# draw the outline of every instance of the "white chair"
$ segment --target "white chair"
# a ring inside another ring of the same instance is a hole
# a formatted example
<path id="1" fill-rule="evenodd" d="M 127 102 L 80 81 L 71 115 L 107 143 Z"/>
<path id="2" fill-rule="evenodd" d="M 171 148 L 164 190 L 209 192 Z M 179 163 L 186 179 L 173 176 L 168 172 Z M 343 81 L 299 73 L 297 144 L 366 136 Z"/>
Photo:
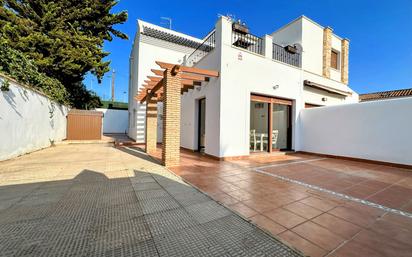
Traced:
<path id="1" fill-rule="evenodd" d="M 253 151 L 256 151 L 257 141 L 256 134 L 256 130 L 252 129 L 254 130 L 250 130 L 250 139 L 251 149 L 253 149 Z"/>
<path id="2" fill-rule="evenodd" d="M 279 132 L 278 130 L 272 130 L 272 148 L 277 145 L 277 143 Z"/>

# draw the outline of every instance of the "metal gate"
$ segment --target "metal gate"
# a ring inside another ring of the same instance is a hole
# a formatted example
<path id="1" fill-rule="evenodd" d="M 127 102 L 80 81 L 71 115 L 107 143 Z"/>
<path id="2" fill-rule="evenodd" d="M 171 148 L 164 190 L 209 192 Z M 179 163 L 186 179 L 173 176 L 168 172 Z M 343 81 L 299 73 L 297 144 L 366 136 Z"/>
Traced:
<path id="1" fill-rule="evenodd" d="M 100 140 L 102 135 L 102 121 L 103 113 L 96 111 L 83 110 L 71 109 L 67 116 L 67 140 Z"/>

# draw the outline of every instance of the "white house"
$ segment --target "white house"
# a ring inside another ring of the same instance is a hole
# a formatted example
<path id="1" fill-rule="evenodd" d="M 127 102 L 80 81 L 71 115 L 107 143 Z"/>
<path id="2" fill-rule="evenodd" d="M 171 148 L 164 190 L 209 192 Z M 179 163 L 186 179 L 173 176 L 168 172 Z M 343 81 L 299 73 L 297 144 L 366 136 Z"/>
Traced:
<path id="1" fill-rule="evenodd" d="M 358 94 L 348 87 L 348 71 L 349 41 L 334 34 L 330 27 L 323 27 L 303 15 L 278 30 L 262 37 L 253 36 L 245 25 L 225 17 L 220 17 L 213 29 L 202 40 L 138 20 L 138 28 L 130 58 L 129 111 L 129 136 L 139 142 L 145 142 L 145 105 L 133 99 L 149 76 L 153 76 L 152 70 L 155 66 L 155 61 L 159 61 L 193 67 L 218 71 L 219 77 L 211 79 L 181 95 L 180 145 L 184 148 L 203 151 L 207 154 L 219 158 L 235 158 L 249 155 L 256 152 L 269 152 L 281 150 L 300 150 L 300 131 L 299 112 L 305 108 L 358 102 Z M 158 130 L 157 142 L 161 141 L 162 111 L 158 111 Z M 158 109 L 163 108 L 159 102 Z"/>

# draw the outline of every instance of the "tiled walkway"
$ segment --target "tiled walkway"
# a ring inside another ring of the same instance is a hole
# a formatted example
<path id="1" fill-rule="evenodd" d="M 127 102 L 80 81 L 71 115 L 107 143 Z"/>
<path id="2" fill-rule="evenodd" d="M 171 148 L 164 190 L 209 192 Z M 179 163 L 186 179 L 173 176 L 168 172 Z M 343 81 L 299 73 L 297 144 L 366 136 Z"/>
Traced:
<path id="1" fill-rule="evenodd" d="M 380 165 L 299 154 L 287 155 L 272 155 L 254 156 L 247 160 L 231 161 L 218 161 L 182 150 L 181 165 L 171 170 L 190 183 L 259 226 L 311 256 L 333 256 L 337 257 L 366 256 L 408 256 L 412 256 L 412 218 L 369 206 L 349 199 L 366 200 L 366 203 L 375 203 L 411 215 L 412 211 L 412 170 L 408 170 Z M 349 200 L 338 197 L 330 191 L 348 196 Z M 329 192 L 317 191 L 319 187 Z"/>
<path id="2" fill-rule="evenodd" d="M 103 144 L 64 145 L 43 150 L 8 161 L 0 162 L 0 256 L 150 256 L 301 256 L 293 250 L 186 183 L 138 151 L 126 148 L 117 149 Z"/>

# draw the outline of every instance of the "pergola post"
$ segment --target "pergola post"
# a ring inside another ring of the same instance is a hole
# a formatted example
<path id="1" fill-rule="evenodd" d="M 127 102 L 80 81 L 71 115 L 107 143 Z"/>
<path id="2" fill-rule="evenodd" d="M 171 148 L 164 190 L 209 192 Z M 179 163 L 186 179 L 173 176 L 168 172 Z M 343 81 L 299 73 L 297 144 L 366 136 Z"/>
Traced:
<path id="1" fill-rule="evenodd" d="M 180 157 L 180 125 L 181 103 L 181 75 L 180 66 L 177 65 L 170 69 L 165 69 L 163 80 L 163 119 L 163 141 L 162 162 L 165 167 L 179 165 Z"/>
<path id="2" fill-rule="evenodd" d="M 178 165 L 180 164 L 180 135 L 181 95 L 193 89 L 195 85 L 201 86 L 203 82 L 209 82 L 211 77 L 218 77 L 220 72 L 193 67 L 189 67 L 157 61 L 155 62 L 163 70 L 150 69 L 156 76 L 147 76 L 148 80 L 145 80 L 143 87 L 135 97 L 141 103 L 146 102 L 147 106 L 146 117 L 146 153 L 152 153 L 156 151 L 157 119 L 157 106 L 156 101 L 163 101 L 163 133 L 162 156 L 162 164 L 167 167 Z"/>
<path id="3" fill-rule="evenodd" d="M 157 100 L 155 96 L 148 94 L 148 98 L 146 102 L 146 122 L 145 137 L 146 153 L 152 153 L 156 152 L 157 142 Z"/>

